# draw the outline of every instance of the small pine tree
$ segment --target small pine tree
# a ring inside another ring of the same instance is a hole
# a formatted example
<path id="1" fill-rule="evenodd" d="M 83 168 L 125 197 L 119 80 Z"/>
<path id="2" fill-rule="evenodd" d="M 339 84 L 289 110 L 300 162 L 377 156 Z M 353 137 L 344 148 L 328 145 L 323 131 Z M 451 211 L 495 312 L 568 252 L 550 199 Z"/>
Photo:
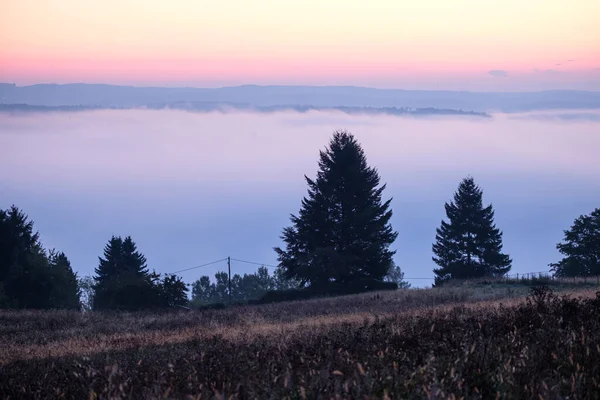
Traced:
<path id="1" fill-rule="evenodd" d="M 93 306 L 94 310 L 115 309 L 138 309 L 158 306 L 161 302 L 160 288 L 156 284 L 157 276 L 148 272 L 145 256 L 137 250 L 137 246 L 129 236 L 124 239 L 113 236 L 105 247 L 104 252 L 104 258 L 99 257 L 99 266 L 95 270 L 96 274 L 94 287 Z"/>
<path id="2" fill-rule="evenodd" d="M 564 238 L 562 243 L 558 243 L 556 246 L 560 253 L 565 256 L 562 260 L 557 263 L 550 264 L 551 269 L 557 277 L 596 276 L 600 275 L 600 208 L 597 208 L 588 215 L 582 215 L 575 220 L 570 229 L 564 231 Z"/>
<path id="3" fill-rule="evenodd" d="M 475 183 L 473 177 L 467 177 L 461 182 L 452 202 L 444 204 L 448 222 L 442 221 L 441 225 L 436 231 L 436 242 L 431 246 L 434 254 L 433 261 L 440 267 L 434 269 L 436 286 L 449 279 L 457 279 L 474 278 L 488 276 L 502 276 L 510 270 L 512 262 L 509 256 L 502 253 L 502 232 L 496 228 L 494 221 L 494 213 L 492 205 L 483 208 L 482 191 Z"/>
<path id="4" fill-rule="evenodd" d="M 170 275 L 165 275 L 160 283 L 163 301 L 163 303 L 166 307 L 185 306 L 188 302 L 187 293 L 188 289 L 185 283 L 181 279 L 181 278 L 172 274 L 168 274 Z"/>
<path id="5" fill-rule="evenodd" d="M 285 271 L 286 277 L 299 280 L 301 284 L 322 285 L 332 281 L 343 282 L 364 278 L 382 279 L 390 268 L 395 251 L 388 250 L 397 237 L 389 222 L 393 212 L 389 208 L 391 200 L 382 202 L 382 194 L 387 185 L 380 185 L 380 178 L 376 169 L 369 167 L 363 149 L 352 135 L 344 131 L 334 132 L 328 148 L 320 153 L 319 170 L 315 180 L 305 177 L 308 187 L 308 197 L 304 198 L 298 216 L 291 215 L 292 226 L 285 228 L 281 237 L 286 245 L 285 249 L 275 248 L 281 268 Z"/>

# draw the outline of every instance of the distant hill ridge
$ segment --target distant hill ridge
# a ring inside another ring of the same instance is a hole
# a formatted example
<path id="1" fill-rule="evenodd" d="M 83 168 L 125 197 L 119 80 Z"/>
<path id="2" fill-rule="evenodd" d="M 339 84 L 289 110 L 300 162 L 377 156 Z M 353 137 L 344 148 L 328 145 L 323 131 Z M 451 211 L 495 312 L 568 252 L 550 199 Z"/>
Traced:
<path id="1" fill-rule="evenodd" d="M 0 83 L 0 104 L 25 104 L 35 106 L 78 106 L 119 108 L 142 107 L 170 104 L 177 104 L 180 108 L 182 103 L 209 103 L 243 105 L 249 107 L 313 107 L 318 109 L 348 107 L 416 109 L 470 110 L 481 113 L 488 112 L 518 112 L 560 109 L 600 109 L 600 91 L 555 90 L 536 92 L 483 92 L 382 89 L 348 86 L 264 86 L 250 85 L 216 88 L 194 88 L 140 87 L 99 84 L 39 84 L 28 86 Z"/>

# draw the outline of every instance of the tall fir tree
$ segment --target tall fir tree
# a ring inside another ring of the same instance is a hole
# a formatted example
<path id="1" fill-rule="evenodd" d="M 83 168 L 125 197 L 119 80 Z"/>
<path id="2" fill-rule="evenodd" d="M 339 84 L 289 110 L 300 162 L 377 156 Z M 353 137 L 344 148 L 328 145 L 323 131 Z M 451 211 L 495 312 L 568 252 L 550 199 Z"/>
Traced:
<path id="1" fill-rule="evenodd" d="M 33 225 L 33 221 L 29 220 L 27 215 L 13 204 L 9 209 L 5 210 L 0 209 L 0 282 L 4 280 L 8 275 L 11 268 L 20 265 L 24 265 L 32 252 L 34 252 L 39 243 L 39 233 L 34 231 Z"/>
<path id="2" fill-rule="evenodd" d="M 460 184 L 452 202 L 445 204 L 445 210 L 449 222 L 442 221 L 440 227 L 436 231 L 436 242 L 431 246 L 434 254 L 433 261 L 440 267 L 434 269 L 436 286 L 450 279 L 464 279 L 469 278 L 502 276 L 510 270 L 512 261 L 508 255 L 502 253 L 502 232 L 496 228 L 494 221 L 494 212 L 491 204 L 483 208 L 482 191 L 475 183 L 473 177 L 467 177 Z"/>
<path id="3" fill-rule="evenodd" d="M 395 252 L 388 249 L 397 237 L 389 222 L 392 215 L 390 200 L 382 202 L 382 194 L 387 185 L 380 185 L 380 178 L 376 169 L 368 166 L 364 151 L 353 135 L 345 131 L 336 131 L 325 151 L 320 151 L 319 169 L 315 181 L 305 176 L 308 187 L 308 196 L 304 198 L 298 216 L 291 215 L 292 226 L 285 228 L 281 237 L 286 245 L 285 249 L 275 247 L 280 265 L 288 278 L 297 279 L 302 284 L 321 285 L 331 281 L 344 282 L 362 278 L 382 279 L 388 272 Z"/>
<path id="4" fill-rule="evenodd" d="M 7 210 L 0 210 L 0 307 L 45 309 L 56 308 L 79 308 L 79 292 L 76 277 L 72 270 L 68 260 L 64 253 L 57 253 L 52 249 L 48 255 L 39 240 L 39 234 L 34 230 L 33 221 L 29 220 L 27 215 L 14 205 Z"/>
<path id="5" fill-rule="evenodd" d="M 600 275 L 600 208 L 597 208 L 588 215 L 582 215 L 575 220 L 570 228 L 564 231 L 564 237 L 563 242 L 557 244 L 557 248 L 564 258 L 557 263 L 550 264 L 550 266 L 556 276 L 561 277 L 592 276 L 596 276 Z"/>
<path id="6" fill-rule="evenodd" d="M 95 270 L 96 274 L 94 287 L 93 306 L 94 310 L 115 309 L 138 309 L 155 307 L 161 304 L 161 292 L 156 282 L 159 278 L 153 274 L 149 273 L 144 255 L 138 251 L 135 243 L 129 236 L 124 239 L 113 236 L 104 249 L 104 258 L 99 257 L 99 266 Z"/>
<path id="7" fill-rule="evenodd" d="M 56 308 L 75 309 L 81 309 L 81 293 L 77 275 L 72 269 L 71 264 L 65 253 L 52 250 L 49 251 L 48 258 L 51 271 L 51 275 L 54 283 L 51 296 L 51 301 Z"/>

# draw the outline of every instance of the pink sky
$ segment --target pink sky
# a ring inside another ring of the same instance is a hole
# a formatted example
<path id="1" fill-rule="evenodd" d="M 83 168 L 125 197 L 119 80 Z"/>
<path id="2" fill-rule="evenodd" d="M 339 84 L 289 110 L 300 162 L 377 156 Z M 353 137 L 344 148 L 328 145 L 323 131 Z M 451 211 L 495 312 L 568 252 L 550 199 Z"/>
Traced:
<path id="1" fill-rule="evenodd" d="M 379 1 L 303 0 L 218 1 L 206 0 L 114 0 L 92 1 L 70 0 L 1 0 L 0 5 L 0 81 L 20 84 L 81 82 L 169 86 L 217 86 L 243 84 L 334 84 L 417 89 L 484 90 L 600 89 L 600 2 L 596 0 L 512 0 L 496 1 L 462 0 Z"/>

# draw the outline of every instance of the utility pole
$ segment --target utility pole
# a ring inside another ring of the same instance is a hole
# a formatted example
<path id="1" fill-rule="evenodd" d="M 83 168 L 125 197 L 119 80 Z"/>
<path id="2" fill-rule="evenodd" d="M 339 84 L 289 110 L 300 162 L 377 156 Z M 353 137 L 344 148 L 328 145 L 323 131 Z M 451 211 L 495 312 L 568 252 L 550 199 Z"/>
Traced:
<path id="1" fill-rule="evenodd" d="M 228 286 L 229 302 L 231 305 L 231 270 L 230 265 L 231 265 L 230 261 L 230 257 L 227 258 L 228 268 Z"/>

